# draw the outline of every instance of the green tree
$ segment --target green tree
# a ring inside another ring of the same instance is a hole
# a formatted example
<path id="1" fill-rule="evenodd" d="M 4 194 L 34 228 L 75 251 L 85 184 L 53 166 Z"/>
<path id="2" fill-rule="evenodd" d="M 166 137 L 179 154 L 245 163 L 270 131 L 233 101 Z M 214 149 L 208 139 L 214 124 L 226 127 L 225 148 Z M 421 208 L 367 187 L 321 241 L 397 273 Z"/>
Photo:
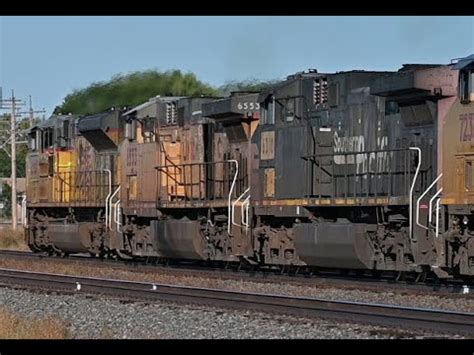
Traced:
<path id="1" fill-rule="evenodd" d="M 11 188 L 7 183 L 3 184 L 2 185 L 0 196 L 0 203 L 3 203 L 4 208 L 0 210 L 0 217 L 10 217 L 11 215 Z"/>
<path id="2" fill-rule="evenodd" d="M 25 177 L 26 168 L 25 164 L 28 148 L 27 144 L 17 144 L 16 148 L 17 166 L 17 178 Z M 11 177 L 11 158 L 4 149 L 0 149 L 0 177 Z M 3 136 L 2 134 L 0 141 L 4 142 L 9 138 L 9 134 L 6 130 L 10 130 L 10 116 L 7 114 L 0 117 L 0 125 Z M 19 130 L 24 130 L 28 128 L 29 122 L 28 118 L 23 118 L 17 122 Z M 8 142 L 5 147 L 10 152 L 10 146 L 9 148 Z M 20 140 L 24 140 L 24 137 L 21 137 Z"/>
<path id="3" fill-rule="evenodd" d="M 55 113 L 94 114 L 105 110 L 114 106 L 133 106 L 141 103 L 156 95 L 169 96 L 196 96 L 205 95 L 214 96 L 218 93 L 214 88 L 198 80 L 194 74 L 190 73 L 183 74 L 180 70 L 175 70 L 163 72 L 152 70 L 137 72 L 125 75 L 115 75 L 109 81 L 92 83 L 91 85 L 83 89 L 77 90 L 66 96 L 62 104 L 55 108 Z"/>
<path id="4" fill-rule="evenodd" d="M 255 79 L 240 81 L 230 81 L 218 88 L 213 87 L 202 82 L 192 73 L 183 73 L 179 70 L 173 70 L 162 72 L 153 70 L 134 72 L 126 75 L 120 74 L 114 76 L 107 81 L 93 83 L 86 88 L 75 90 L 64 98 L 62 104 L 55 107 L 54 113 L 94 114 L 115 106 L 134 106 L 142 103 L 155 95 L 168 96 L 227 96 L 233 91 L 260 91 L 271 85 L 276 81 L 262 81 Z"/>
<path id="5" fill-rule="evenodd" d="M 219 87 L 218 91 L 221 96 L 228 96 L 231 92 L 236 91 L 254 91 L 258 92 L 266 89 L 277 82 L 276 80 L 267 81 L 263 81 L 256 79 L 250 79 L 242 81 L 230 81 Z"/>
<path id="6" fill-rule="evenodd" d="M 21 178 L 26 177 L 26 156 L 28 149 L 27 144 L 18 144 L 17 147 L 17 178 Z M 10 217 L 11 213 L 11 187 L 6 183 L 2 185 L 2 191 L 0 194 L 0 202 L 4 204 L 4 209 L 0 210 L 0 217 Z M 11 177 L 11 159 L 9 155 L 2 149 L 0 149 L 0 177 Z M 18 193 L 18 199 L 20 196 Z"/>

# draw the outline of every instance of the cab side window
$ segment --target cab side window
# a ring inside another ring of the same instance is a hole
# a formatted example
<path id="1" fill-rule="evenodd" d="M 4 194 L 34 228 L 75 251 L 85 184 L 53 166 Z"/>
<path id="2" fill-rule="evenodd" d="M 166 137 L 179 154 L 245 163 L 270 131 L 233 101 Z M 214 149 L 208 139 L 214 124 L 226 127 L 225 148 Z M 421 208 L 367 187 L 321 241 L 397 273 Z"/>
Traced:
<path id="1" fill-rule="evenodd" d="M 262 118 L 263 124 L 267 124 L 272 125 L 275 123 L 275 99 L 276 98 L 272 97 L 263 104 L 262 111 Z"/>
<path id="2" fill-rule="evenodd" d="M 29 133 L 28 137 L 29 147 L 30 151 L 36 151 L 37 149 L 37 131 L 33 131 Z"/>
<path id="3" fill-rule="evenodd" d="M 143 118 L 142 121 L 142 133 L 144 138 L 144 142 L 151 142 L 155 141 L 155 123 L 156 119 L 153 117 L 146 116 L 148 117 Z"/>
<path id="4" fill-rule="evenodd" d="M 474 68 L 471 67 L 470 69 L 465 69 L 460 72 L 460 80 L 459 84 L 460 94 L 460 99 L 462 103 L 469 103 L 474 101 Z"/>

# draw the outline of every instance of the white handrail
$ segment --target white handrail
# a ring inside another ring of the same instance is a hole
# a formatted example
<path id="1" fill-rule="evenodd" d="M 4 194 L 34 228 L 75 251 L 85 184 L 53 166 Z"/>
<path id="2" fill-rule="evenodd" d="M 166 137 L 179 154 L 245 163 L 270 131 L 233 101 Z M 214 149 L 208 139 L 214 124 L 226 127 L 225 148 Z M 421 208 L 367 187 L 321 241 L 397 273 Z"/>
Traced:
<path id="1" fill-rule="evenodd" d="M 412 223 L 413 215 L 413 192 L 418 175 L 421 165 L 421 149 L 418 147 L 409 147 L 409 150 L 416 150 L 418 153 L 418 157 L 419 157 L 417 166 L 415 174 L 409 193 L 409 237 L 413 242 L 413 221 Z"/>
<path id="2" fill-rule="evenodd" d="M 25 193 L 22 198 L 21 208 L 21 212 L 22 224 L 25 229 L 27 226 L 27 219 L 26 214 L 27 210 L 26 205 L 27 197 Z"/>
<path id="3" fill-rule="evenodd" d="M 439 230 L 439 215 L 440 203 L 441 199 L 438 199 L 436 202 L 436 216 L 435 233 L 435 237 L 438 238 Z"/>
<path id="4" fill-rule="evenodd" d="M 250 225 L 249 218 L 249 211 L 250 201 L 246 204 L 246 222 L 245 227 L 246 225 L 246 231 L 247 231 Z M 249 198 L 250 199 L 250 195 Z"/>
<path id="5" fill-rule="evenodd" d="M 416 223 L 418 226 L 427 230 L 430 229 L 426 226 L 422 225 L 419 221 L 419 207 L 420 203 L 423 198 L 432 188 L 439 180 L 442 176 L 443 174 L 441 173 L 430 185 L 417 200 L 416 207 Z"/>
<path id="6" fill-rule="evenodd" d="M 430 200 L 429 203 L 429 225 L 431 225 L 432 221 L 432 208 L 433 202 L 439 195 L 442 192 L 443 188 L 440 188 L 433 196 Z"/>
<path id="7" fill-rule="evenodd" d="M 108 226 L 108 205 L 109 199 L 112 193 L 112 174 L 110 169 L 101 169 L 104 171 L 108 173 L 109 181 L 109 192 L 105 200 L 105 221 L 106 229 Z"/>
<path id="8" fill-rule="evenodd" d="M 120 198 L 114 205 L 114 212 L 115 210 L 114 217 L 114 221 L 116 224 L 116 229 L 119 233 L 121 224 L 120 219 L 120 200 L 121 202 Z"/>
<path id="9" fill-rule="evenodd" d="M 249 194 L 246 199 L 243 202 L 241 206 L 241 224 L 246 227 L 246 231 L 247 230 L 249 226 L 248 221 L 248 217 L 249 201 L 251 196 Z M 246 212 L 244 216 L 244 205 L 245 207 L 245 212 Z"/>
<path id="10" fill-rule="evenodd" d="M 231 162 L 235 163 L 236 167 L 236 171 L 232 182 L 228 197 L 228 234 L 231 235 L 231 204 L 233 189 L 234 189 L 238 174 L 238 164 L 237 160 L 227 160 L 227 162 Z"/>
<path id="11" fill-rule="evenodd" d="M 246 195 L 246 193 L 250 191 L 250 187 L 248 187 L 232 204 L 232 215 L 231 213 L 232 219 L 232 225 L 239 226 L 241 225 L 236 223 L 235 222 L 235 217 L 234 219 L 235 213 L 235 207 L 238 202 Z"/>
<path id="12" fill-rule="evenodd" d="M 245 207 L 247 202 L 249 201 L 250 197 L 250 195 L 249 194 L 243 202 L 242 201 L 241 208 L 241 224 L 244 225 L 245 225 L 245 221 L 244 210 Z"/>
<path id="13" fill-rule="evenodd" d="M 117 187 L 117 188 L 110 197 L 109 200 L 109 210 L 110 216 L 108 216 L 108 223 L 109 223 L 107 227 L 111 230 L 113 229 L 111 228 L 113 216 L 112 209 L 112 203 L 113 199 L 117 194 L 120 190 L 120 186 Z"/>

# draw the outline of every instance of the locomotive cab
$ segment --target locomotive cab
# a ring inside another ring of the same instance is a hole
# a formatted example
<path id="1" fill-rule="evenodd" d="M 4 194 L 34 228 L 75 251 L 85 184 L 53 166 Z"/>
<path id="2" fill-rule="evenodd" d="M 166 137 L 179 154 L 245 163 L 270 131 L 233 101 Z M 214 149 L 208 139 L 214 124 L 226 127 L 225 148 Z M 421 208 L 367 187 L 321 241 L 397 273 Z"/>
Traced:
<path id="1" fill-rule="evenodd" d="M 474 148 L 473 142 L 474 138 L 474 54 L 459 60 L 451 66 L 452 72 L 458 76 L 457 94 L 450 107 L 446 116 L 442 130 L 443 136 L 443 149 L 441 154 L 443 167 L 442 192 L 439 214 L 435 218 L 440 220 L 439 227 L 434 234 L 439 242 L 438 262 L 440 266 L 454 275 L 473 276 L 474 272 Z"/>
<path id="2" fill-rule="evenodd" d="M 66 199 L 67 192 L 61 190 L 60 174 L 69 172 L 73 170 L 75 166 L 74 155 L 74 147 L 72 137 L 74 133 L 74 129 L 77 116 L 68 115 L 66 116 L 59 115 L 52 117 L 36 126 L 32 127 L 28 135 L 29 147 L 29 151 L 27 157 L 27 202 L 32 203 L 47 202 L 45 203 L 62 202 Z"/>
<path id="3" fill-rule="evenodd" d="M 107 199 L 119 183 L 117 179 L 117 145 L 122 138 L 118 112 L 113 109 L 93 116 L 57 115 L 33 128 L 29 134 L 30 148 L 27 158 L 27 195 L 28 227 L 26 231 L 28 244 L 32 250 L 38 250 L 59 254 L 78 253 L 105 254 L 110 253 L 113 248 L 108 226 L 111 219 L 108 210 Z"/>

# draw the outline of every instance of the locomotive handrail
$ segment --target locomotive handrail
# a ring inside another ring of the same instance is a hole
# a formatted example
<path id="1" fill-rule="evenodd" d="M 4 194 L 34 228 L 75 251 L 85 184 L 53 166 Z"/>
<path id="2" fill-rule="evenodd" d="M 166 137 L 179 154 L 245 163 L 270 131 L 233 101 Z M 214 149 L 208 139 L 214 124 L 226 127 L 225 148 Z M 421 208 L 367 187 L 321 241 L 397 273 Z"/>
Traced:
<path id="1" fill-rule="evenodd" d="M 436 215 L 435 232 L 435 237 L 438 238 L 439 230 L 439 215 L 440 203 L 441 199 L 439 197 L 436 202 Z"/>
<path id="2" fill-rule="evenodd" d="M 421 149 L 418 147 L 409 147 L 409 150 L 413 150 L 417 151 L 419 157 L 417 166 L 413 181 L 409 191 L 409 237 L 411 241 L 416 241 L 413 237 L 413 193 L 418 175 L 421 167 Z"/>
<path id="3" fill-rule="evenodd" d="M 321 154 L 317 154 L 302 156 L 301 158 L 305 160 L 309 160 L 310 158 L 319 157 L 328 157 L 332 156 L 349 155 L 365 154 L 378 153 L 390 152 L 399 151 L 407 151 L 412 149 L 412 147 L 408 147 L 410 148 L 396 148 L 392 149 L 372 150 L 363 151 L 341 152 L 327 153 Z"/>
<path id="4" fill-rule="evenodd" d="M 299 156 L 311 166 L 307 166 L 306 195 L 310 197 L 314 196 L 345 197 L 369 197 L 372 193 L 375 197 L 384 196 L 390 197 L 394 189 L 401 189 L 403 185 L 393 185 L 399 175 L 403 176 L 405 188 L 408 190 L 411 183 L 411 169 L 407 164 L 410 148 L 395 148 L 391 149 L 367 150 L 344 152 L 334 152 Z M 400 165 L 403 160 L 405 161 L 404 167 Z M 327 176 L 330 180 L 322 181 Z M 388 166 L 396 165 L 395 169 Z M 404 191 L 403 196 L 408 195 Z M 340 161 L 336 162 L 337 157 Z M 330 185 L 332 181 L 332 190 Z"/>
<path id="5" fill-rule="evenodd" d="M 228 162 L 232 162 L 235 163 L 236 169 L 235 173 L 230 189 L 228 197 L 228 235 L 231 236 L 231 216 L 231 206 L 232 196 L 235 185 L 237 178 L 239 169 L 238 162 L 237 160 L 228 160 Z"/>
<path id="6" fill-rule="evenodd" d="M 111 171 L 108 169 L 90 169 L 88 170 L 72 170 L 68 171 L 56 172 L 55 171 L 54 176 L 64 174 L 71 174 L 86 173 L 91 173 L 98 172 Z"/>
<path id="7" fill-rule="evenodd" d="M 249 225 L 249 208 L 250 194 L 249 194 L 242 204 L 241 207 L 241 222 L 243 226 L 245 226 L 247 232 Z M 244 205 L 245 207 L 245 216 L 244 213 Z"/>
<path id="8" fill-rule="evenodd" d="M 419 209 L 420 203 L 423 198 L 432 188 L 439 180 L 442 176 L 443 174 L 441 173 L 429 186 L 417 200 L 416 207 L 416 224 L 420 227 L 427 230 L 429 229 L 428 227 L 421 224 L 419 220 Z"/>
<path id="9" fill-rule="evenodd" d="M 221 161 L 201 162 L 187 163 L 175 164 L 177 168 L 178 167 L 188 166 L 203 165 L 207 165 L 214 164 L 225 163 L 234 162 L 238 164 L 236 160 L 221 160 Z M 172 166 L 170 165 L 158 165 L 153 168 L 158 169 L 160 169 Z"/>
<path id="10" fill-rule="evenodd" d="M 431 225 L 432 219 L 432 208 L 434 200 L 438 197 L 441 192 L 442 192 L 443 188 L 440 188 L 433 196 L 430 200 L 429 203 L 429 225 Z"/>
<path id="11" fill-rule="evenodd" d="M 437 196 L 442 192 L 443 188 L 440 188 L 436 193 L 430 200 L 429 213 L 429 224 L 431 227 L 432 223 L 432 203 L 436 198 L 436 208 L 435 227 L 435 238 L 438 238 L 439 230 L 439 210 L 440 206 L 439 206 L 441 199 Z"/>
<path id="12" fill-rule="evenodd" d="M 107 174 L 108 172 L 109 191 L 109 192 L 106 197 L 105 202 L 105 223 L 107 229 L 108 223 L 108 201 L 112 193 L 112 174 L 110 169 L 103 169 Z"/>
<path id="13" fill-rule="evenodd" d="M 109 215 L 108 222 L 109 224 L 105 226 L 110 230 L 112 230 L 112 222 L 113 216 L 112 207 L 113 199 L 117 194 L 120 190 L 120 185 L 119 185 L 110 197 L 109 200 L 109 211 L 110 217 Z"/>
<path id="14" fill-rule="evenodd" d="M 165 161 L 169 161 L 170 162 L 172 166 L 176 167 L 179 166 L 170 159 L 163 142 L 161 142 L 161 151 L 165 153 L 164 154 Z"/>
<path id="15" fill-rule="evenodd" d="M 165 165 L 168 166 L 172 166 L 176 168 L 181 172 L 181 167 L 180 169 L 179 164 L 177 164 L 170 159 L 166 154 L 165 156 L 165 161 L 169 162 L 171 164 L 169 165 Z"/>
<path id="16" fill-rule="evenodd" d="M 120 228 L 121 224 L 120 219 L 120 204 L 121 200 L 119 198 L 116 203 L 112 206 L 114 206 L 114 221 L 116 225 L 116 228 L 117 232 L 120 232 Z"/>
<path id="17" fill-rule="evenodd" d="M 167 171 L 170 170 L 167 168 L 172 167 L 178 167 L 175 165 L 168 165 L 163 167 L 158 167 L 158 170 L 163 172 L 174 182 L 178 185 L 180 186 L 184 185 L 184 183 L 179 181 L 176 177 L 173 177 L 171 173 Z M 181 173 L 181 169 L 179 169 L 179 173 Z"/>
<path id="18" fill-rule="evenodd" d="M 240 226 L 242 226 L 237 223 L 235 223 L 234 214 L 236 204 L 244 197 L 246 193 L 250 191 L 250 187 L 248 187 L 232 204 L 232 225 Z"/>
<path id="19" fill-rule="evenodd" d="M 113 189 L 112 180 L 112 172 L 108 169 L 92 169 L 90 170 L 79 170 L 56 172 L 53 175 L 53 192 L 55 201 L 63 203 L 89 202 L 91 201 L 98 203 L 105 199 L 105 207 L 107 211 L 107 207 L 108 199 Z M 102 178 L 106 173 L 108 176 L 108 181 L 104 182 Z M 108 194 L 105 196 L 107 189 L 108 186 Z"/>
<path id="20" fill-rule="evenodd" d="M 27 210 L 26 201 L 27 203 L 27 198 L 26 194 L 23 194 L 22 198 L 21 207 L 21 221 L 24 228 L 27 228 L 27 223 L 28 221 L 26 216 Z"/>
<path id="21" fill-rule="evenodd" d="M 196 198 L 192 196 L 194 191 L 192 188 L 196 186 L 202 186 L 203 183 L 210 182 L 220 183 L 222 189 L 220 198 L 229 200 L 228 195 L 226 198 L 225 194 L 229 193 L 233 196 L 237 187 L 237 182 L 245 179 L 245 176 L 239 178 L 238 160 L 230 160 L 224 160 L 205 162 L 197 162 L 177 164 L 176 167 L 180 167 L 182 172 L 180 173 L 185 175 L 181 178 L 170 178 L 171 182 L 174 186 L 179 187 L 183 186 L 185 189 L 182 197 L 186 200 L 189 198 L 190 200 L 201 199 L 216 199 L 216 197 L 206 197 L 205 193 L 206 190 L 202 191 L 200 187 L 199 192 L 199 196 Z M 232 176 L 225 176 L 220 179 L 216 177 L 211 177 L 201 173 L 201 169 L 193 179 L 192 169 L 196 167 L 204 168 L 211 166 L 217 166 L 219 165 L 230 168 L 227 173 L 228 175 L 232 174 Z M 169 169 L 175 167 L 174 165 L 159 165 L 154 167 L 157 171 L 165 174 L 168 180 L 170 175 L 168 173 Z M 236 170 L 233 175 L 232 163 L 236 163 Z M 191 172 L 191 179 L 188 181 L 186 171 Z M 191 196 L 188 196 L 188 192 L 187 188 L 191 188 Z M 232 209 L 232 206 L 228 203 L 228 207 Z M 167 181 L 165 186 L 169 186 Z M 232 186 L 229 186 L 231 182 L 232 180 Z"/>

